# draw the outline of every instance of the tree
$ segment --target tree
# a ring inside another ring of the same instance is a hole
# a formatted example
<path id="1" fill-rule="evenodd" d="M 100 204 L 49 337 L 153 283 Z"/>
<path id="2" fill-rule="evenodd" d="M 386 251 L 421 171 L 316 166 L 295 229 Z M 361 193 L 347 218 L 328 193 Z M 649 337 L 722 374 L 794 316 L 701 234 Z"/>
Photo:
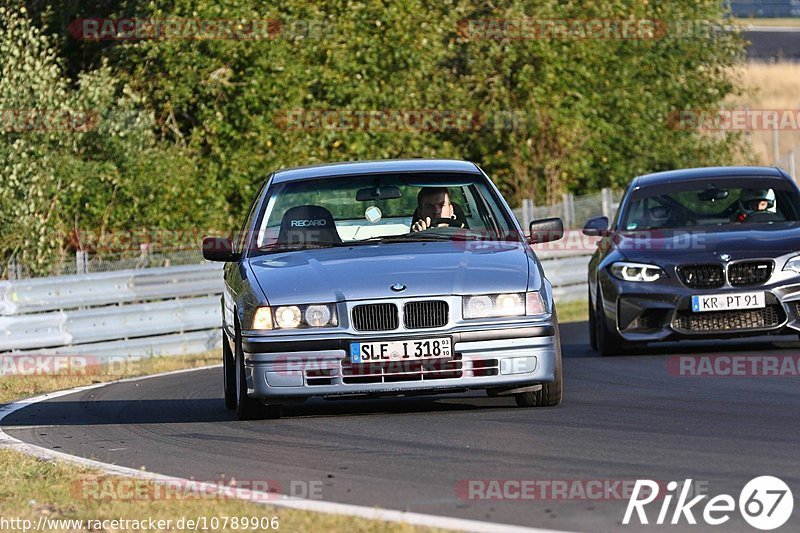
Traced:
<path id="1" fill-rule="evenodd" d="M 14 254 L 36 271 L 46 272 L 52 262 L 71 248 L 97 247 L 114 237 L 113 232 L 138 229 L 142 234 L 160 228 L 178 229 L 214 222 L 213 213 L 221 211 L 213 191 L 195 187 L 195 161 L 190 151 L 156 139 L 154 115 L 147 108 L 145 100 L 116 78 L 108 65 L 80 74 L 74 85 L 63 73 L 63 66 L 50 39 L 31 23 L 25 10 L 0 8 L 0 107 L 3 122 L 0 137 L 0 257 L 7 259 Z"/>

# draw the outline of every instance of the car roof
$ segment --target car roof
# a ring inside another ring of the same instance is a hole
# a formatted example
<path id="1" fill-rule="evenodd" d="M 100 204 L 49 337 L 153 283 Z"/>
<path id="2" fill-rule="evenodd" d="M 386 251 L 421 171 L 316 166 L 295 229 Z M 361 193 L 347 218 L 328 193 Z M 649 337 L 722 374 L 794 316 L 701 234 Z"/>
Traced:
<path id="1" fill-rule="evenodd" d="M 789 179 L 781 170 L 775 167 L 743 166 L 724 166 L 722 167 L 704 167 L 683 169 L 660 172 L 643 175 L 634 179 L 633 187 L 646 187 L 654 185 L 661 185 L 672 182 L 714 178 L 739 177 L 772 177 L 782 179 Z"/>
<path id="2" fill-rule="evenodd" d="M 350 162 L 314 165 L 280 170 L 275 172 L 273 178 L 274 183 L 313 178 L 321 178 L 348 175 L 357 175 L 381 173 L 412 172 L 454 172 L 476 174 L 481 174 L 478 168 L 474 163 L 458 160 L 426 159 L 395 159 L 393 160 L 385 160 Z"/>

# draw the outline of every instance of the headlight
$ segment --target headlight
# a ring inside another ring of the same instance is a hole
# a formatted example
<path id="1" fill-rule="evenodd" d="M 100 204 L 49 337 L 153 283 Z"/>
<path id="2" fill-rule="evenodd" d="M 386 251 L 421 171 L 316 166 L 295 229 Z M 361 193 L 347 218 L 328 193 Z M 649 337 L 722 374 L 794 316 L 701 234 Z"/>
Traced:
<path id="1" fill-rule="evenodd" d="M 302 316 L 300 309 L 296 306 L 280 306 L 275 311 L 276 324 L 281 328 L 296 328 L 300 325 Z"/>
<path id="2" fill-rule="evenodd" d="M 256 310 L 253 318 L 252 329 L 255 330 L 269 330 L 273 329 L 271 312 L 270 308 L 266 307 L 261 307 Z"/>
<path id="3" fill-rule="evenodd" d="M 307 307 L 304 316 L 306 322 L 309 326 L 316 327 L 322 327 L 330 323 L 332 315 L 330 308 L 325 305 L 312 305 Z"/>
<path id="4" fill-rule="evenodd" d="M 463 318 L 468 319 L 493 317 L 535 315 L 547 313 L 542 300 L 538 292 L 533 291 L 526 293 L 507 293 L 470 296 L 462 298 L 462 306 Z"/>
<path id="5" fill-rule="evenodd" d="M 800 275 L 800 255 L 793 257 L 789 259 L 783 269 L 783 270 L 788 271 L 792 271 Z"/>
<path id="6" fill-rule="evenodd" d="M 626 281 L 651 282 L 667 277 L 666 273 L 658 266 L 647 264 L 624 262 L 615 262 L 610 267 L 610 272 L 619 279 Z"/>
<path id="7" fill-rule="evenodd" d="M 310 305 L 297 305 L 270 307 L 258 307 L 253 315 L 252 330 L 294 329 L 324 327 L 334 327 L 338 325 L 335 304 L 314 304 Z"/>

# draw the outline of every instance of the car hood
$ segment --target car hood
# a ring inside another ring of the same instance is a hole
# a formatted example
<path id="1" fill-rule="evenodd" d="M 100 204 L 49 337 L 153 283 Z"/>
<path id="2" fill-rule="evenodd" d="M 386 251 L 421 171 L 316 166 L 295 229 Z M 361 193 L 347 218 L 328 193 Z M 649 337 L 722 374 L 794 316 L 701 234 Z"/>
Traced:
<path id="1" fill-rule="evenodd" d="M 719 261 L 722 254 L 730 256 L 729 260 L 776 257 L 795 251 L 800 252 L 800 224 L 793 223 L 779 228 L 763 226 L 745 229 L 735 227 L 721 230 L 716 228 L 712 231 L 695 230 L 691 232 L 678 230 L 654 230 L 646 232 L 627 232 L 615 234 L 612 238 L 615 247 L 627 259 L 631 261 L 652 262 L 654 258 L 672 263 Z"/>
<path id="2" fill-rule="evenodd" d="M 288 252 L 255 257 L 250 260 L 251 268 L 271 305 L 335 302 L 334 301 L 458 294 L 505 292 L 524 292 L 528 286 L 529 258 L 523 243 L 504 243 L 486 250 L 473 249 L 466 242 L 447 242 L 443 243 L 399 243 Z M 390 286 L 401 283 L 407 288 L 399 292 L 391 291 Z"/>

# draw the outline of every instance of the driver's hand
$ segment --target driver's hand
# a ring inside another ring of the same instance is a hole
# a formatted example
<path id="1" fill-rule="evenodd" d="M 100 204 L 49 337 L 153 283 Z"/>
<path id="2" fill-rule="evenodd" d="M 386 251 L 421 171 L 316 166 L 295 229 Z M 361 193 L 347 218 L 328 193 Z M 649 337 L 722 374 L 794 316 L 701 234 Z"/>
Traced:
<path id="1" fill-rule="evenodd" d="M 426 217 L 425 219 L 421 219 L 416 222 L 412 225 L 412 232 L 416 232 L 424 230 L 429 228 L 431 223 L 430 217 Z"/>

